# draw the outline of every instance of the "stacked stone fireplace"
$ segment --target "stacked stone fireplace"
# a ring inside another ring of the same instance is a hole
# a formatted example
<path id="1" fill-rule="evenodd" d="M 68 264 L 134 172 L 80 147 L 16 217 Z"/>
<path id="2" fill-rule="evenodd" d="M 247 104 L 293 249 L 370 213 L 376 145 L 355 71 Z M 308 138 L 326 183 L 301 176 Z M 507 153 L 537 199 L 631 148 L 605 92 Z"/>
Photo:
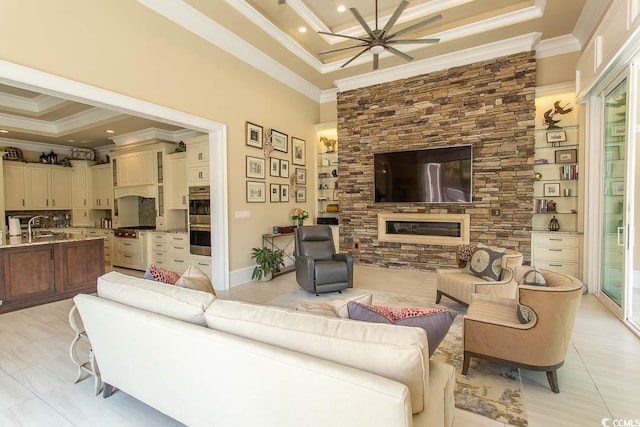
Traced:
<path id="1" fill-rule="evenodd" d="M 533 190 L 535 51 L 517 54 L 346 92 L 338 93 L 338 127 L 340 175 L 339 186 L 341 206 L 340 221 L 340 247 L 349 249 L 357 262 L 387 267 L 406 267 L 426 269 L 455 265 L 455 243 L 434 241 L 427 242 L 411 239 L 411 231 L 400 237 L 403 241 L 385 238 L 380 232 L 379 216 L 398 214 L 417 215 L 448 215 L 468 217 L 468 241 L 510 248 L 522 252 L 529 260 Z M 473 195 L 471 203 L 374 203 L 374 177 L 373 154 L 377 153 L 456 145 L 473 144 Z M 397 224 L 395 228 L 411 230 L 412 225 Z M 490 215 L 494 209 L 499 209 L 499 216 Z"/>

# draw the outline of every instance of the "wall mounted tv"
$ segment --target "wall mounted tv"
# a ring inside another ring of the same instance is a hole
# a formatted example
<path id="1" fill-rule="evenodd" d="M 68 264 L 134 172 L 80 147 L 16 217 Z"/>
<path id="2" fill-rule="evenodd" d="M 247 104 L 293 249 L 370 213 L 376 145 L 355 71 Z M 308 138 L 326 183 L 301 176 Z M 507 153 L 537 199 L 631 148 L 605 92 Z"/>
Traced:
<path id="1" fill-rule="evenodd" d="M 380 153 L 374 153 L 374 180 L 375 202 L 397 202 L 448 203 L 470 203 L 472 198 L 472 145 L 460 145 L 407 151 Z"/>

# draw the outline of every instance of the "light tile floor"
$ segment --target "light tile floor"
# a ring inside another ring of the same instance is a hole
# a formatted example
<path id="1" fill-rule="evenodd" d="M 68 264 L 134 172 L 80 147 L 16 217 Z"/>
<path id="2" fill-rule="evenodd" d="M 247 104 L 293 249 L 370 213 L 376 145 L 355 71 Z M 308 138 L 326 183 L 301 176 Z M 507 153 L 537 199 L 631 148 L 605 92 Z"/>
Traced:
<path id="1" fill-rule="evenodd" d="M 68 324 L 68 312 L 72 305 L 70 300 L 58 302 L 0 315 L 0 426 L 176 426 L 180 424 L 122 392 L 117 392 L 108 399 L 94 396 L 92 378 L 73 384 L 77 371 L 69 359 L 68 348 L 74 334 Z M 549 390 L 544 373 L 522 371 L 524 395 L 530 426 L 600 426 L 602 418 L 640 420 L 640 340 L 618 320 L 593 296 L 587 294 L 582 301 L 565 365 L 559 370 L 560 394 L 554 394 Z M 409 270 L 395 270 L 357 266 L 354 286 L 367 289 L 419 296 L 435 299 L 434 273 Z M 288 273 L 265 283 L 254 282 L 219 293 L 221 297 L 263 303 L 297 288 L 294 273 Z M 455 423 L 457 427 L 478 426 L 499 426 L 504 424 L 457 409 Z"/>

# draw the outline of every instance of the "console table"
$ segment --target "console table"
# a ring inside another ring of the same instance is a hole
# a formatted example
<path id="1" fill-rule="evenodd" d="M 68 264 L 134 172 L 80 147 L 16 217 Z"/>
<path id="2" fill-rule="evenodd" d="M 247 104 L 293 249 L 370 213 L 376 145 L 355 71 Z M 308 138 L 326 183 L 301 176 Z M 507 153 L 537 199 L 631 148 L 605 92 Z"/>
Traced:
<path id="1" fill-rule="evenodd" d="M 292 262 L 292 265 L 283 267 L 278 271 L 273 273 L 274 277 L 278 275 L 286 273 L 295 270 L 295 257 L 292 252 L 287 254 L 287 250 L 291 247 L 292 243 L 295 249 L 294 236 L 294 232 L 288 232 L 290 233 L 264 234 L 262 236 L 263 247 L 268 247 L 273 250 L 280 250 L 283 254 L 283 258 Z"/>

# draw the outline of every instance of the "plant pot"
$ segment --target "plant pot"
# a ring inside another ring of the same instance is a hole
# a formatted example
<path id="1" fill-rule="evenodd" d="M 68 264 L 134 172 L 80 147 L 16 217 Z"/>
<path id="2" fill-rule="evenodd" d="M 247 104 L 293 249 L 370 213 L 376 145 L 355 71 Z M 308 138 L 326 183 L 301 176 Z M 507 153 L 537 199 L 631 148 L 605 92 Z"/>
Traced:
<path id="1" fill-rule="evenodd" d="M 261 282 L 266 282 L 272 280 L 273 276 L 272 272 L 269 272 L 262 276 L 259 280 Z"/>

